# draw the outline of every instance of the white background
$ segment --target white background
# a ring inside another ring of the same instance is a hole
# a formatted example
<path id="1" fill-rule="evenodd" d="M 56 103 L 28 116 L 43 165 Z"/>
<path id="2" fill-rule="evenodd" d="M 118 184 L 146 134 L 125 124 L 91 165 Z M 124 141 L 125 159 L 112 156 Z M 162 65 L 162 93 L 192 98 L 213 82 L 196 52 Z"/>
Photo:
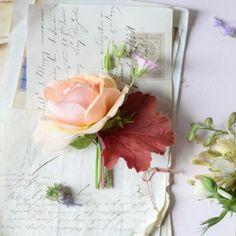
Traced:
<path id="1" fill-rule="evenodd" d="M 186 142 L 186 135 L 192 121 L 203 121 L 205 117 L 210 116 L 214 117 L 215 124 L 224 127 L 227 118 L 230 113 L 236 110 L 236 38 L 224 37 L 212 24 L 213 17 L 216 16 L 228 22 L 234 22 L 236 27 L 236 0 L 170 0 L 160 0 L 155 2 L 185 7 L 190 10 L 189 34 L 185 58 L 183 74 L 183 82 L 177 118 L 176 131 L 176 143 L 174 148 L 173 159 L 174 168 L 181 172 L 174 177 L 174 183 L 172 188 L 173 196 L 173 208 L 172 208 L 174 236 L 191 236 L 200 235 L 200 222 L 217 215 L 221 212 L 218 204 L 212 204 L 209 200 L 198 201 L 197 197 L 193 195 L 192 188 L 185 182 L 193 177 L 194 173 L 207 170 L 202 167 L 192 166 L 189 161 L 193 155 L 197 153 L 201 149 L 195 144 L 193 145 Z M 236 217 L 229 217 L 205 233 L 206 236 L 231 236 L 236 235 Z"/>

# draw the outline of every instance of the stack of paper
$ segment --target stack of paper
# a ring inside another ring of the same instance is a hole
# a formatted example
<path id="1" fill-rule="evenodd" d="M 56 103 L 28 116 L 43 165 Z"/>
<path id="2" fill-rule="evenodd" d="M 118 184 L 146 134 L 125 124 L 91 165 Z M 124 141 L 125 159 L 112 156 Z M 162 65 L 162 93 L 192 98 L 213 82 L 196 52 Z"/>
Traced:
<path id="1" fill-rule="evenodd" d="M 7 47 L 8 39 L 10 28 L 11 23 L 12 7 L 12 3 L 10 0 L 9 2 L 3 1 L 0 0 L 0 42 L 0 88 L 1 90 L 2 82 L 2 77 L 3 69 L 5 62 L 5 58 L 7 51 Z M 1 95 L 0 98 L 1 100 Z"/>
<path id="2" fill-rule="evenodd" d="M 45 112 L 45 104 L 41 94 L 46 84 L 54 80 L 60 80 L 81 73 L 101 73 L 103 55 L 109 42 L 119 43 L 124 42 L 160 65 L 160 69 L 139 80 L 136 84 L 141 91 L 157 96 L 159 104 L 158 110 L 167 114 L 174 114 L 175 107 L 178 95 L 187 29 L 188 11 L 184 9 L 165 7 L 140 2 L 120 1 L 116 4 L 112 1 L 104 1 L 100 4 L 94 1 L 74 1 L 78 4 L 40 4 L 29 7 L 27 44 L 25 57 L 20 78 L 11 78 L 16 82 L 11 86 L 18 90 L 4 95 L 4 116 L 0 125 L 3 130 L 0 142 L 0 159 L 2 164 L 0 168 L 0 205 L 1 209 L 0 230 L 1 235 L 97 235 L 171 235 L 171 222 L 170 217 L 167 213 L 169 204 L 169 176 L 165 173 L 157 173 L 152 179 L 150 183 L 155 202 L 158 210 L 154 209 L 149 196 L 147 185 L 142 179 L 142 173 L 138 174 L 133 170 L 128 170 L 122 158 L 114 168 L 114 188 L 107 190 L 96 190 L 93 184 L 94 176 L 95 150 L 93 146 L 80 151 L 69 148 L 65 150 L 56 152 L 43 151 L 32 142 L 32 135 L 39 117 Z M 47 186 L 59 182 L 71 186 L 78 194 L 79 206 L 69 208 L 51 202 L 44 197 Z M 170 167 L 170 153 L 167 152 L 164 157 L 153 154 L 152 166 L 165 167 Z M 127 61 L 123 66 L 123 82 L 126 82 L 132 61 Z M 40 165 L 55 157 L 57 158 L 35 173 L 34 172 Z M 8 63 L 15 59 L 9 55 Z M 12 72 L 5 70 L 5 77 Z M 46 0 L 39 3 L 54 3 Z M 16 107 L 7 110 L 8 105 Z M 10 83 L 6 82 L 5 89 Z"/>

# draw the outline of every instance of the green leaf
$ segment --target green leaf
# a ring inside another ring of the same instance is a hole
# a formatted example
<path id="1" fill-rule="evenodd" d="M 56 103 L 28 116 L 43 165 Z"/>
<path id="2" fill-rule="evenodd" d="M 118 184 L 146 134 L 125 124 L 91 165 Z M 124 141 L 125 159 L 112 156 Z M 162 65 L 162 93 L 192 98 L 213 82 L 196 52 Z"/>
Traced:
<path id="1" fill-rule="evenodd" d="M 117 44 L 116 46 L 113 42 L 113 52 L 115 56 L 119 59 L 121 58 L 125 58 L 127 56 L 126 49 L 126 45 L 124 44 L 122 44 L 118 49 Z"/>
<path id="2" fill-rule="evenodd" d="M 114 67 L 114 65 L 112 57 L 109 50 L 109 45 L 108 47 L 105 54 L 104 59 L 104 66 L 103 64 L 104 70 L 106 70 L 108 72 L 112 70 Z"/>
<path id="3" fill-rule="evenodd" d="M 144 69 L 139 69 L 138 71 L 137 69 L 136 76 L 134 77 L 138 78 L 142 76 L 146 73 L 146 70 Z"/>
<path id="4" fill-rule="evenodd" d="M 199 128 L 201 128 L 201 125 L 196 123 L 194 123 L 191 125 L 191 129 L 188 134 L 187 139 L 188 142 L 192 142 L 196 137 L 196 133 Z"/>
<path id="5" fill-rule="evenodd" d="M 228 212 L 225 208 L 218 217 L 214 217 L 207 220 L 202 223 L 201 224 L 201 225 L 205 225 L 205 227 L 203 231 L 206 232 L 208 229 L 222 220 Z"/>
<path id="6" fill-rule="evenodd" d="M 228 129 L 231 129 L 232 127 L 236 122 L 236 112 L 232 112 L 234 113 L 231 113 L 228 119 Z"/>
<path id="7" fill-rule="evenodd" d="M 213 123 L 213 119 L 211 117 L 207 117 L 205 120 L 205 125 L 209 128 L 211 128 Z"/>
<path id="8" fill-rule="evenodd" d="M 77 139 L 73 141 L 70 145 L 78 149 L 82 149 L 88 147 L 97 137 L 97 135 L 95 134 L 86 134 L 86 135 L 78 137 Z"/>
<path id="9" fill-rule="evenodd" d="M 136 68 L 134 67 L 132 67 L 131 72 L 131 77 L 134 78 L 135 78 L 136 72 Z"/>
<path id="10" fill-rule="evenodd" d="M 103 130 L 110 129 L 113 127 L 117 126 L 123 128 L 124 128 L 124 125 L 127 124 L 132 123 L 133 121 L 134 114 L 120 114 L 120 110 L 118 110 L 117 114 L 112 118 L 106 122 L 105 127 L 104 125 Z"/>
<path id="11" fill-rule="evenodd" d="M 201 225 L 203 225 L 207 224 L 208 226 L 212 226 L 217 223 L 219 222 L 219 217 L 217 216 L 218 217 L 214 217 L 210 218 L 207 220 L 201 223 Z"/>
<path id="12" fill-rule="evenodd" d="M 116 57 L 118 57 L 119 53 L 118 47 L 113 43 L 112 45 L 113 49 L 113 52 Z"/>
<path id="13" fill-rule="evenodd" d="M 122 58 L 126 57 L 127 53 L 126 52 L 126 48 L 125 44 L 122 44 L 119 51 L 119 57 Z"/>
<path id="14" fill-rule="evenodd" d="M 218 190 L 217 192 L 218 188 L 216 182 L 212 179 L 208 177 L 204 176 L 201 180 L 202 183 L 206 190 L 213 194 L 214 195 L 218 195 Z"/>
<path id="15" fill-rule="evenodd" d="M 62 189 L 62 185 L 60 184 L 54 184 L 54 186 L 48 186 L 47 192 L 46 193 L 46 197 L 51 200 L 53 201 L 57 201 L 61 190 Z"/>
<path id="16" fill-rule="evenodd" d="M 235 213 L 236 213 L 236 205 L 234 205 L 230 207 L 230 210 Z"/>

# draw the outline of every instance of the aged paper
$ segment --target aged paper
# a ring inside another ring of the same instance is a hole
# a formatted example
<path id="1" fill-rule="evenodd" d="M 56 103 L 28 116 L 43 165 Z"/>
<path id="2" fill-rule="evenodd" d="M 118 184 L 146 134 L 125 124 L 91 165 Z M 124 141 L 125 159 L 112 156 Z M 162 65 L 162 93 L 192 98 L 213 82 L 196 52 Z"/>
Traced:
<path id="1" fill-rule="evenodd" d="M 8 46 L 7 44 L 10 30 L 12 13 L 12 3 L 10 2 L 1 2 L 0 0 L 0 100 L 2 99 L 2 95 L 1 90 L 3 86 L 3 81 L 2 76 L 5 63 Z"/>
<path id="2" fill-rule="evenodd" d="M 2 75 L 5 62 L 5 59 L 7 51 L 7 44 L 0 44 L 0 86 L 1 88 L 2 79 L 1 77 Z"/>
<path id="3" fill-rule="evenodd" d="M 10 29 L 11 22 L 12 10 L 12 3 L 10 2 L 2 2 L 0 1 L 0 35 L 0 44 L 3 44 L 8 42 L 8 38 Z"/>
<path id="4" fill-rule="evenodd" d="M 171 87 L 166 83 L 161 83 L 160 82 L 161 86 L 159 86 L 159 80 L 158 82 L 154 81 L 154 83 L 152 79 L 148 79 L 139 84 L 140 88 L 144 91 L 150 92 L 157 95 L 158 93 L 158 97 L 161 97 L 160 102 L 163 108 L 167 107 L 166 110 L 169 110 L 170 106 L 169 103 L 171 99 Z M 167 180 L 166 175 L 160 174 L 160 176 L 155 176 L 155 178 L 152 184 L 153 184 L 154 189 L 158 191 L 155 197 L 160 210 L 165 204 L 165 191 L 166 185 L 165 187 Z M 167 166 L 168 164 L 168 158 L 163 158 L 156 157 L 156 163 L 153 163 L 153 165 L 163 166 Z M 131 195 L 134 200 L 136 199 L 134 194 L 137 189 L 138 192 L 147 191 L 146 186 L 143 186 L 143 184 L 141 180 L 141 185 L 135 189 L 131 190 L 134 192 Z M 156 216 L 157 216 L 157 212 L 155 212 L 154 217 L 152 217 L 148 218 L 148 225 L 149 223 L 151 227 L 147 227 L 148 231 L 155 225 L 150 222 L 155 222 Z M 39 181 L 45 181 L 45 183 L 44 188 L 46 185 L 46 183 L 53 183 L 50 181 L 56 181 L 58 176 L 54 176 L 54 177 L 47 181 L 39 179 Z M 30 171 L 29 176 L 25 176 L 26 182 L 28 181 L 30 182 L 34 181 L 33 177 L 30 175 L 32 174 Z M 92 227 L 90 230 L 89 234 L 86 234 L 89 232 L 85 232 L 85 235 L 89 235 L 93 233 L 97 230 L 99 230 Z M 148 38 L 148 41 L 150 38 L 149 33 L 145 33 L 142 38 Z M 15 177 L 15 181 L 22 179 L 22 175 L 18 175 Z M 73 185 L 75 181 L 69 181 L 65 178 L 65 182 L 68 183 L 72 182 L 71 183 L 73 187 Z M 68 226 L 62 226 L 63 229 L 55 230 L 55 232 L 57 232 L 61 230 L 63 230 Z M 46 229 L 42 227 L 42 228 L 38 227 L 37 232 L 41 232 L 39 231 Z M 139 184 L 140 179 L 139 175 L 139 179 L 134 181 L 135 183 Z M 91 192 L 87 192 L 91 195 L 94 195 L 95 197 L 95 193 L 93 191 Z M 126 213 L 122 211 L 123 217 L 127 217 Z M 138 233 L 138 228 L 136 234 L 138 235 L 142 235 L 141 231 L 139 232 Z M 6 230 L 6 228 L 10 228 L 10 225 L 2 227 Z M 19 228 L 20 232 L 26 226 L 23 226 Z M 57 163 L 55 166 L 52 162 L 53 169 L 57 167 Z M 64 182 L 64 176 L 60 175 L 59 179 L 62 178 Z M 63 215 L 66 213 L 62 211 L 62 213 L 58 213 L 59 215 Z M 39 218 L 37 218 L 35 222 L 35 223 L 39 223 Z M 79 192 L 79 188 L 78 186 L 74 188 Z M 84 208 L 89 208 L 89 205 L 84 205 Z M 25 117 L 22 115 L 24 118 L 22 119 L 26 119 L 30 120 L 30 118 Z M 160 187 L 161 185 L 161 189 L 159 189 L 155 187 L 156 185 Z M 26 218 L 21 219 L 23 220 L 21 221 L 26 220 L 26 225 L 27 227 L 27 222 Z M 46 174 L 43 178 L 43 179 L 47 179 L 47 175 Z M 46 155 L 46 159 L 52 157 Z M 30 226 L 28 225 L 27 230 L 30 230 Z M 136 215 L 134 214 L 136 213 L 131 211 L 132 215 Z M 32 205 L 36 204 L 33 202 L 31 202 L 31 206 Z M 81 228 L 87 230 L 85 226 Z M 63 231 L 62 235 L 65 235 L 65 231 Z M 25 195 L 25 192 L 23 191 L 22 195 Z M 20 183 L 19 185 L 24 186 L 24 182 L 22 185 Z M 122 166 L 122 162 L 118 165 Z M 3 175 L 3 179 L 7 176 Z M 102 220 L 98 215 L 98 219 Z M 89 187 L 85 192 L 89 190 L 90 191 Z M 120 208 L 120 205 L 117 205 L 118 208 Z M 55 229 L 54 226 L 50 229 Z M 14 233 L 18 230 L 13 230 Z M 47 172 L 41 171 L 45 174 Z M 118 183 L 117 188 L 120 187 Z M 115 203 L 113 202 L 112 201 L 111 205 Z M 152 78 L 152 75 L 150 75 L 150 78 Z M 12 115 L 18 117 L 20 116 L 14 115 Z M 16 144 L 19 141 L 15 141 Z M 77 151 L 75 155 L 78 155 Z M 84 186 L 80 186 L 81 189 Z M 109 199 L 109 196 L 105 197 Z M 150 200 L 146 201 L 150 203 Z M 150 212 L 150 216 L 153 216 Z M 49 219 L 47 219 L 43 221 L 47 221 Z M 60 222 L 66 219 L 62 219 Z M 74 229 L 75 233 L 77 229 Z M 52 233 L 52 230 L 48 232 Z M 82 230 L 80 233 L 83 234 Z M 132 227 L 128 229 L 131 230 Z M 141 186 L 141 191 L 139 187 L 140 187 Z M 11 201 L 14 202 L 14 199 Z M 135 38 L 139 39 L 139 37 Z M 122 168 L 120 169 L 124 169 L 126 168 Z M 56 234 L 60 235 L 59 233 Z M 21 203 L 18 204 L 21 205 Z M 60 217 L 57 218 L 60 219 Z M 132 225 L 132 223 L 129 224 Z M 103 227 L 105 227 L 104 224 Z M 119 170 L 118 168 L 117 171 Z M 6 220 L 5 223 L 7 222 Z M 98 224 L 97 222 L 96 225 Z"/>
<path id="5" fill-rule="evenodd" d="M 14 1 L 13 4 L 14 4 L 12 18 L 11 27 L 11 31 L 9 35 L 8 42 L 8 49 L 5 62 L 4 69 L 2 75 L 2 84 L 1 97 L 2 103 L 0 106 L 4 108 L 10 108 L 13 104 L 19 78 L 25 47 L 27 35 L 27 16 L 29 0 L 22 0 L 20 1 Z"/>
<path id="6" fill-rule="evenodd" d="M 22 63 L 20 75 L 17 88 L 15 95 L 13 107 L 15 108 L 19 108 L 24 109 L 26 104 L 26 91 L 27 87 L 26 86 L 27 74 L 26 69 L 27 71 L 27 62 L 26 57 L 25 55 Z"/>
<path id="7" fill-rule="evenodd" d="M 58 152 L 45 152 L 36 147 L 32 141 L 32 134 L 39 116 L 39 112 L 23 110 L 12 110 L 7 117 L 4 131 L 4 144 L 4 149 L 0 156 L 1 163 L 0 170 L 0 205 L 1 211 L 0 234 L 5 236 L 26 235 L 76 235 L 147 235 L 152 231 L 154 224 L 158 219 L 156 210 L 154 210 L 149 197 L 146 183 L 142 181 L 141 177 L 142 173 L 138 174 L 134 171 L 127 168 L 123 160 L 120 160 L 118 164 L 114 169 L 114 188 L 106 190 L 96 190 L 93 184 L 94 179 L 95 149 L 92 145 L 88 149 L 79 151 L 72 148 Z M 45 193 L 47 186 L 59 182 L 63 182 L 72 187 L 77 194 L 76 201 L 79 205 L 68 207 L 52 202 L 45 198 Z M 159 192 L 157 204 L 157 208 L 161 208 L 165 199 L 165 192 L 163 193 L 162 189 L 166 179 L 166 174 L 162 174 L 157 175 L 153 181 L 155 191 Z M 38 167 L 48 160 L 57 156 L 57 159 L 47 165 L 34 174 L 33 173 Z M 165 161 L 168 157 L 161 157 L 159 161 L 159 165 Z"/>
<path id="8" fill-rule="evenodd" d="M 135 7 L 122 6 L 104 6 L 94 9 L 85 5 L 77 7 L 64 5 L 55 7 L 33 7 L 30 16 L 34 19 L 38 19 L 37 24 L 30 25 L 29 32 L 32 32 L 29 37 L 27 58 L 34 58 L 37 60 L 30 60 L 28 66 L 28 78 L 32 79 L 28 81 L 27 94 L 27 98 L 28 107 L 44 110 L 44 103 L 40 95 L 46 83 L 55 79 L 62 79 L 69 76 L 83 72 L 100 72 L 102 67 L 102 60 L 106 46 L 110 40 L 119 43 L 125 40 L 128 45 L 133 46 L 138 49 L 138 51 L 159 64 L 161 69 L 152 73 L 138 82 L 137 85 L 141 90 L 158 96 L 159 105 L 159 109 L 169 114 L 171 108 L 171 59 L 172 37 L 172 9 L 147 8 L 146 10 L 151 14 L 149 21 L 144 14 L 143 7 L 136 7 L 138 9 L 130 17 L 130 10 Z M 155 181 L 151 184 L 155 191 L 155 201 L 158 202 L 161 213 L 168 204 L 166 204 L 166 190 L 167 176 L 161 177 L 157 175 L 156 179 L 158 187 L 162 188 L 156 192 Z M 79 9 L 85 12 L 89 7 L 94 11 L 93 17 L 98 24 L 90 26 L 87 22 L 80 18 Z M 161 214 L 155 213 L 157 223 L 152 220 L 148 220 L 149 224 L 148 231 L 152 229 L 155 225 L 160 226 L 162 221 Z M 161 159 L 156 157 L 153 165 L 164 166 L 168 166 L 168 158 Z M 123 74 L 128 75 L 130 61 L 123 66 Z M 35 54 L 35 42 L 41 50 L 41 53 Z M 158 22 L 155 26 L 150 28 L 150 20 Z M 138 18 L 133 22 L 129 22 L 130 18 Z M 87 32 L 96 32 L 96 35 L 91 35 Z M 75 48 L 79 40 L 78 50 Z M 91 54 L 93 57 L 93 62 L 91 65 Z M 127 20 L 124 16 L 129 16 Z M 122 16 L 122 22 L 119 20 Z M 72 20 L 72 24 L 68 23 Z M 59 52 L 56 48 L 60 48 Z"/>
<path id="9" fill-rule="evenodd" d="M 182 71 L 180 69 L 181 67 L 182 66 L 179 64 L 183 62 L 178 62 L 175 67 L 180 71 Z M 176 55 L 179 53 L 180 49 L 177 53 L 177 54 L 174 53 L 175 52 L 176 52 L 174 49 L 173 53 L 174 56 L 175 54 L 177 57 L 178 59 L 178 56 Z M 175 18 L 174 25 L 176 23 L 176 19 Z M 182 23 L 184 19 L 183 20 L 181 16 L 181 19 Z M 158 232 L 154 235 L 158 235 L 157 234 L 159 235 Z M 184 37 L 183 40 L 180 41 L 183 42 L 184 42 Z M 181 25 L 177 27 L 183 27 Z M 181 37 L 183 37 L 183 34 L 181 34 Z M 181 50 L 180 55 L 182 53 L 183 53 Z M 184 29 L 185 31 L 186 33 L 186 29 Z M 167 226 L 170 227 L 171 229 L 171 226 Z M 183 43 L 181 44 L 185 45 Z M 176 80 L 177 79 L 173 80 L 176 81 Z M 137 2 L 136 3 L 137 5 Z M 168 218 L 169 220 L 169 217 Z"/>
<path id="10" fill-rule="evenodd" d="M 108 45 L 114 42 L 119 44 L 124 42 L 129 46 L 131 50 L 143 54 L 153 60 L 160 64 L 160 70 L 150 74 L 149 78 L 160 84 L 160 87 L 165 87 L 163 93 L 166 93 L 166 89 L 171 92 L 171 62 L 172 40 L 172 17 L 173 13 L 171 9 L 166 9 L 147 7 L 106 5 L 102 6 L 98 5 L 81 5 L 77 6 L 73 5 L 43 5 L 41 6 L 31 6 L 29 14 L 29 35 L 27 49 L 27 58 L 35 58 L 28 61 L 28 77 L 32 79 L 27 81 L 27 106 L 31 108 L 44 109 L 44 105 L 41 98 L 42 91 L 46 84 L 56 79 L 61 79 L 81 73 L 97 73 L 102 72 L 103 58 L 105 52 Z M 127 82 L 127 78 L 130 73 L 132 61 L 126 61 L 122 66 L 123 80 Z M 90 12 L 91 17 L 88 22 L 88 17 L 86 12 Z M 155 21 L 155 25 L 149 23 Z"/>

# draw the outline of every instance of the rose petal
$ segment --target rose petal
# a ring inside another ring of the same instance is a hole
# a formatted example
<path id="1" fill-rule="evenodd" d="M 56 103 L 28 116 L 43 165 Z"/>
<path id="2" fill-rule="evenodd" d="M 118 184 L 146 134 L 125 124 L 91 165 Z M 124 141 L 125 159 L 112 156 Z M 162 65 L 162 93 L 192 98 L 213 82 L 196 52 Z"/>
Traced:
<path id="1" fill-rule="evenodd" d="M 106 115 L 106 114 L 114 104 L 119 97 L 121 93 L 118 89 L 110 88 L 104 88 L 100 95 L 91 103 L 87 110 L 85 114 L 85 119 L 84 119 L 86 124 L 89 125 L 96 122 Z"/>
<path id="2" fill-rule="evenodd" d="M 68 129 L 63 129 L 56 126 L 55 123 L 48 120 L 40 120 L 34 133 L 33 136 L 35 143 L 39 145 L 44 149 L 51 150 L 55 150 L 62 149 L 68 146 L 75 138 L 78 131 L 75 129 L 70 129 L 68 132 Z"/>
<path id="3" fill-rule="evenodd" d="M 125 99 L 126 95 L 129 91 L 129 87 L 127 86 L 125 86 L 120 96 L 112 107 L 107 114 L 107 115 L 100 120 L 96 123 L 88 128 L 80 132 L 80 134 L 92 134 L 97 132 L 102 129 L 108 120 L 115 116 L 115 115 L 120 107 L 123 103 Z"/>
<path id="4" fill-rule="evenodd" d="M 61 102 L 55 103 L 49 102 L 48 104 L 48 108 L 49 112 L 59 120 L 65 123 L 68 123 L 74 125 L 80 126 L 84 126 L 86 125 L 84 121 L 84 119 L 85 111 L 83 107 L 75 103 L 65 102 Z"/>
<path id="5" fill-rule="evenodd" d="M 86 84 L 90 85 L 92 88 L 94 85 L 98 85 L 99 89 L 100 92 L 103 89 L 104 85 L 104 80 L 100 77 L 94 74 L 82 74 L 81 77 L 84 78 L 85 82 L 86 80 Z"/>
<path id="6" fill-rule="evenodd" d="M 63 102 L 69 102 L 76 103 L 83 107 L 85 109 L 89 108 L 88 107 L 98 95 L 99 94 L 96 87 L 92 88 L 86 85 L 82 85 L 78 86 L 68 92 L 63 99 Z"/>
<path id="7" fill-rule="evenodd" d="M 116 83 L 114 79 L 108 75 L 101 74 L 98 76 L 104 80 L 104 87 L 107 88 L 117 88 L 117 87 Z"/>
<path id="8" fill-rule="evenodd" d="M 80 77 L 72 77 L 72 78 L 65 80 L 56 80 L 54 81 L 45 88 L 44 93 L 44 99 L 45 97 L 46 101 L 57 102 L 62 100 L 64 96 L 70 89 L 75 87 L 75 84 L 87 85 L 88 84 L 87 81 Z"/>
<path id="9" fill-rule="evenodd" d="M 66 89 L 73 87 L 74 83 L 74 80 L 70 79 L 66 80 L 57 80 L 53 82 L 44 89 L 44 98 L 49 102 L 58 102 L 62 100 L 64 96 L 65 92 L 65 88 Z"/>

